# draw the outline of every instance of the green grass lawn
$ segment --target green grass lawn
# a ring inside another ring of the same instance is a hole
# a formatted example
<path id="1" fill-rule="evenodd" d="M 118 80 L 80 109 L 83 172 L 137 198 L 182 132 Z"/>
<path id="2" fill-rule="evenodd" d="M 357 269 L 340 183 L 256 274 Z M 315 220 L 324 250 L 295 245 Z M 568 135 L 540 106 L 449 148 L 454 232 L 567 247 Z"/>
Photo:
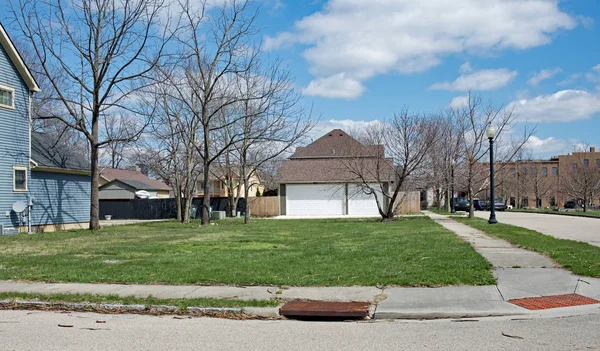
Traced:
<path id="1" fill-rule="evenodd" d="M 600 247 L 595 246 L 585 243 L 571 240 L 559 239 L 531 230 L 519 227 L 501 223 L 491 225 L 487 223 L 487 220 L 476 218 L 472 219 L 464 218 L 456 218 L 456 220 L 524 248 L 546 254 L 560 264 L 574 273 L 580 275 L 595 277 L 600 277 Z"/>
<path id="2" fill-rule="evenodd" d="M 278 306 L 281 302 L 274 300 L 243 300 L 223 299 L 201 298 L 155 298 L 151 296 L 145 298 L 130 296 L 123 297 L 116 295 L 76 294 L 40 294 L 34 293 L 0 292 L 0 300 L 21 300 L 40 301 L 58 303 L 58 302 L 79 303 L 110 304 L 116 304 L 133 305 L 131 304 L 145 305 L 148 309 L 153 305 L 167 305 L 177 307 L 180 311 L 184 311 L 189 307 L 226 307 L 231 308 L 254 307 L 273 307 Z"/>
<path id="3" fill-rule="evenodd" d="M 406 286 L 467 285 L 481 285 L 494 283 L 489 263 L 472 249 L 470 245 L 461 241 L 452 233 L 425 217 L 415 217 L 385 223 L 374 220 L 348 219 L 290 220 L 257 219 L 245 226 L 241 220 L 224 220 L 215 225 L 200 227 L 198 222 L 183 225 L 173 222 L 158 222 L 124 226 L 107 227 L 97 232 L 83 230 L 35 235 L 22 235 L 0 238 L 0 279 L 11 279 L 36 281 L 195 284 L 222 284 L 298 286 L 402 285 Z"/>

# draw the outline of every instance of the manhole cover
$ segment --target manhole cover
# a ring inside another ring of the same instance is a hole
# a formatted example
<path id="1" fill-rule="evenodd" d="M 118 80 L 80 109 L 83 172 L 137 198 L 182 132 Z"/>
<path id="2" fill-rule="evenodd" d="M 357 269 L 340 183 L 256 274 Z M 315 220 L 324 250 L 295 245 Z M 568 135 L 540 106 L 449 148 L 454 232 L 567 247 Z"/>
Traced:
<path id="1" fill-rule="evenodd" d="M 288 317 L 311 317 L 334 318 L 362 318 L 368 316 L 369 310 L 369 302 L 337 302 L 315 301 L 293 301 L 285 304 L 280 311 L 281 315 Z"/>
<path id="2" fill-rule="evenodd" d="M 517 299 L 509 300 L 508 302 L 530 310 L 538 310 L 565 307 L 593 304 L 600 303 L 599 301 L 576 294 L 567 294 L 563 295 L 559 295 Z"/>

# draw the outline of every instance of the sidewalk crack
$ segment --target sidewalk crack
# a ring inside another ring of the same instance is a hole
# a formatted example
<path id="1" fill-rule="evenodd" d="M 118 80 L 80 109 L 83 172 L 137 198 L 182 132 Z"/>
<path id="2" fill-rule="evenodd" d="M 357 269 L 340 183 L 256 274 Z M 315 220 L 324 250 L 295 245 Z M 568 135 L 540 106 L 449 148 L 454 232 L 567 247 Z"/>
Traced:
<path id="1" fill-rule="evenodd" d="M 498 291 L 501 296 L 503 301 L 507 301 L 506 300 L 503 295 L 500 289 L 499 288 L 498 284 L 496 284 L 496 287 Z"/>

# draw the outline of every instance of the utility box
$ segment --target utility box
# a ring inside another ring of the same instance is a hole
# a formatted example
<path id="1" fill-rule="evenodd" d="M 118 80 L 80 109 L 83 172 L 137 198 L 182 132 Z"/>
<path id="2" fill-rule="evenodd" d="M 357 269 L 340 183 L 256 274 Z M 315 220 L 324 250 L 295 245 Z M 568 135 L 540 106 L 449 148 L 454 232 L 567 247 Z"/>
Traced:
<path id="1" fill-rule="evenodd" d="M 226 212 L 224 211 L 212 211 L 210 215 L 211 220 L 218 220 L 225 219 L 226 217 Z"/>

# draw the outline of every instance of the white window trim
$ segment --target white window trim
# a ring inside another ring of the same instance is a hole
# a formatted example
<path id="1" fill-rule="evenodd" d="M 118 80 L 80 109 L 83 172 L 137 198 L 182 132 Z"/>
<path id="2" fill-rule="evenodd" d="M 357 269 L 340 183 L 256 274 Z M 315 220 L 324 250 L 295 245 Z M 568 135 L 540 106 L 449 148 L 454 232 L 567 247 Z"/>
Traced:
<path id="1" fill-rule="evenodd" d="M 13 166 L 13 176 L 12 174 L 13 180 L 13 192 L 27 192 L 28 190 L 28 168 L 25 166 Z M 16 181 L 15 172 L 16 170 L 20 170 L 25 171 L 25 189 L 17 189 L 16 186 Z"/>
<path id="2" fill-rule="evenodd" d="M 15 101 L 15 89 L 11 87 L 3 85 L 0 84 L 0 90 L 4 90 L 8 91 L 12 93 L 12 105 L 8 105 L 0 104 L 0 107 L 3 108 L 14 110 L 16 108 L 14 107 Z"/>

